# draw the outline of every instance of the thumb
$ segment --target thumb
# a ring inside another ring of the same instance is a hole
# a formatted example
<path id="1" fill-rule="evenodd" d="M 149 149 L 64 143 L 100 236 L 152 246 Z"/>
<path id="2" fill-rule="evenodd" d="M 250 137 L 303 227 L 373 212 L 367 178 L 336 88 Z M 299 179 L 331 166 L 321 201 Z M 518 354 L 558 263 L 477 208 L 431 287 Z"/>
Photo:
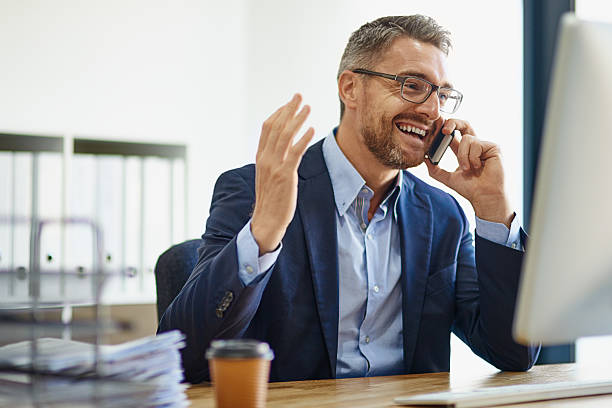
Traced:
<path id="1" fill-rule="evenodd" d="M 427 158 L 425 161 L 426 167 L 427 165 L 429 175 L 434 179 L 442 183 L 447 186 L 453 188 L 450 186 L 452 173 L 448 172 L 437 165 L 432 164 Z"/>

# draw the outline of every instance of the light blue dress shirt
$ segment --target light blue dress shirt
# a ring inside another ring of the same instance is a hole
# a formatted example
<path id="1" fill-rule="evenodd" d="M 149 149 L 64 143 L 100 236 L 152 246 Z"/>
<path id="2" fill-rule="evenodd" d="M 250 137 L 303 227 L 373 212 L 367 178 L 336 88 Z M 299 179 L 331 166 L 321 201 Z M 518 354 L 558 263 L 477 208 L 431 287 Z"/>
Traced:
<path id="1" fill-rule="evenodd" d="M 336 225 L 338 236 L 339 285 L 339 318 L 336 374 L 338 378 L 346 377 L 401 374 L 403 366 L 401 267 L 400 241 L 396 207 L 398 195 L 401 191 L 403 175 L 400 171 L 392 188 L 368 221 L 370 201 L 374 194 L 357 171 L 343 154 L 332 135 L 323 142 L 323 153 L 332 183 L 336 207 Z"/>
<path id="2" fill-rule="evenodd" d="M 393 186 L 369 222 L 367 216 L 373 192 L 340 149 L 336 141 L 335 130 L 323 141 L 323 154 L 333 187 L 336 209 L 336 224 L 338 240 L 339 294 L 338 344 L 336 374 L 338 378 L 349 377 L 400 374 L 403 367 L 402 296 L 400 284 L 401 272 L 400 240 L 397 219 L 397 198 L 401 192 L 403 175 L 400 171 Z M 239 233 L 237 239 L 238 273 L 244 285 L 248 285 L 263 276 L 273 265 L 282 249 L 282 244 L 275 251 L 259 256 L 259 248 L 251 232 L 250 220 Z M 505 225 L 476 219 L 476 229 L 481 237 L 497 243 L 520 249 L 519 225 L 516 216 L 509 230 Z"/>

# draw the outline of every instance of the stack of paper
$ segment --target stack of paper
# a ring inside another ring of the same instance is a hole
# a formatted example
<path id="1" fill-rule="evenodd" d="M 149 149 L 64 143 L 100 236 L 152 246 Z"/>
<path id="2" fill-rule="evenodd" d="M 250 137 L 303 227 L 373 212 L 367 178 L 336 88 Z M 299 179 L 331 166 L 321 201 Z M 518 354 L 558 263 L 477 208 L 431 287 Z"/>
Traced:
<path id="1" fill-rule="evenodd" d="M 0 377 L 0 406 L 17 406 L 17 401 L 28 407 L 27 397 L 33 402 L 47 406 L 60 406 L 79 402 L 79 407 L 91 402 L 93 406 L 183 407 L 188 405 L 185 393 L 186 386 L 180 383 L 183 379 L 179 349 L 184 346 L 182 335 L 177 330 L 118 345 L 99 345 L 97 371 L 95 367 L 95 348 L 93 344 L 50 338 L 37 339 L 36 371 L 47 375 L 36 378 L 33 382 L 26 380 L 28 376 L 19 375 L 4 376 Z M 31 343 L 27 341 L 0 347 L 0 367 L 26 370 L 31 367 Z"/>
<path id="2" fill-rule="evenodd" d="M 156 392 L 156 386 L 145 383 L 96 379 L 65 379 L 46 376 L 36 378 L 33 382 L 29 375 L 22 374 L 12 375 L 2 375 L 0 379 L 0 407 L 21 408 L 36 408 L 40 407 L 57 408 L 77 407 L 82 408 L 116 408 L 167 407 L 178 406 L 172 403 L 166 404 L 154 402 L 150 396 Z"/>

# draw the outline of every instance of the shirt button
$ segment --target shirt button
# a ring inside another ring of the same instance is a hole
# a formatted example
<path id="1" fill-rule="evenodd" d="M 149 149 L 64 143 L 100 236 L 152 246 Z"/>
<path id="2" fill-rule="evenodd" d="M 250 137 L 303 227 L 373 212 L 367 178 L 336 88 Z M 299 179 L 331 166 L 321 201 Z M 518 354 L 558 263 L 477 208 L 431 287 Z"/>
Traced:
<path id="1" fill-rule="evenodd" d="M 373 288 L 374 292 L 377 293 L 379 292 L 379 286 L 377 285 L 376 284 Z"/>
<path id="2" fill-rule="evenodd" d="M 366 344 L 370 342 L 370 340 L 369 336 L 366 336 L 364 340 Z"/>
<path id="3" fill-rule="evenodd" d="M 245 268 L 248 273 L 251 274 L 255 271 L 254 270 L 252 266 L 248 265 Z"/>
<path id="4" fill-rule="evenodd" d="M 361 223 L 361 227 L 364 231 L 365 230 L 367 226 L 366 225 L 365 223 Z"/>
<path id="5" fill-rule="evenodd" d="M 371 240 L 373 239 L 373 235 L 372 234 L 368 234 L 367 237 L 370 241 Z"/>
<path id="6" fill-rule="evenodd" d="M 511 245 L 513 249 L 516 249 L 517 245 L 516 243 L 512 243 L 512 245 Z"/>

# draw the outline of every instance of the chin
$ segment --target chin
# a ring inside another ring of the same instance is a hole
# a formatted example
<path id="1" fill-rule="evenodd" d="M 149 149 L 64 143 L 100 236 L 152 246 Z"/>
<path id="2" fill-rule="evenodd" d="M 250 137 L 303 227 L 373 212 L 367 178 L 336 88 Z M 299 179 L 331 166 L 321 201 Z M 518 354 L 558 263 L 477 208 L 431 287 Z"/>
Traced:
<path id="1" fill-rule="evenodd" d="M 422 163 L 423 163 L 424 159 L 414 160 L 404 158 L 400 161 L 386 162 L 381 162 L 383 165 L 391 169 L 404 170 L 410 168 L 416 167 Z"/>
<path id="2" fill-rule="evenodd" d="M 411 151 L 412 152 L 403 152 L 401 163 L 397 163 L 402 166 L 397 168 L 405 169 L 410 168 L 416 167 L 424 162 L 425 158 L 424 157 L 424 153 Z"/>

